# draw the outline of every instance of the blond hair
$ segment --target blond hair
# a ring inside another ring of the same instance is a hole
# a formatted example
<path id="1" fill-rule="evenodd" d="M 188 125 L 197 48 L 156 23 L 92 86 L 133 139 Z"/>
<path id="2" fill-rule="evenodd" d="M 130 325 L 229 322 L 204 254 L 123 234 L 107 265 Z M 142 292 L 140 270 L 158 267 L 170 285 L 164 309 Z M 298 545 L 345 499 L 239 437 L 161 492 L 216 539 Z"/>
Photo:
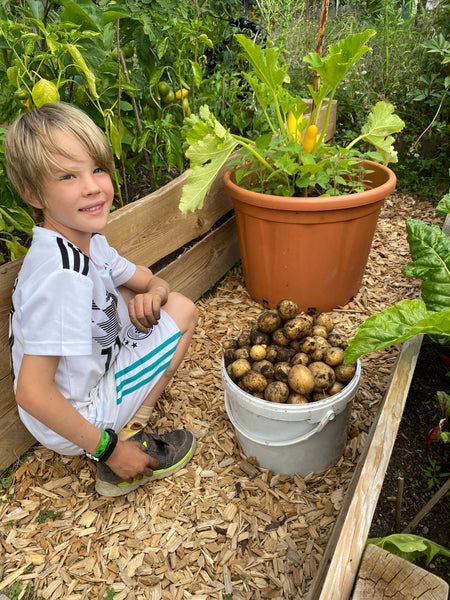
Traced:
<path id="1" fill-rule="evenodd" d="M 4 143 L 5 162 L 7 175 L 19 194 L 27 202 L 26 191 L 31 192 L 45 208 L 45 200 L 43 190 L 45 183 L 60 166 L 57 161 L 56 155 L 72 158 L 56 141 L 55 134 L 62 132 L 77 140 L 98 166 L 111 175 L 115 170 L 113 153 L 104 133 L 92 120 L 88 115 L 78 108 L 63 102 L 46 104 L 20 116 L 9 127 Z"/>

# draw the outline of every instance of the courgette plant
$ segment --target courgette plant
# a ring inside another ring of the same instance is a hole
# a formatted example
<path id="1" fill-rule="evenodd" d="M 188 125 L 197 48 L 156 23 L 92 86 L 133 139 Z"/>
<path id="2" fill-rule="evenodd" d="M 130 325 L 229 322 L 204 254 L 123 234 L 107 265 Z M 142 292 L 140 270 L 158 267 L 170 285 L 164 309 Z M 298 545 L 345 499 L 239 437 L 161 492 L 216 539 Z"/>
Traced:
<path id="1" fill-rule="evenodd" d="M 324 144 L 324 137 L 328 126 L 333 98 L 337 88 L 349 71 L 370 48 L 365 43 L 377 32 L 369 29 L 361 33 L 352 34 L 329 48 L 328 56 L 322 57 L 315 51 L 303 58 L 312 70 L 320 75 L 320 84 L 317 91 L 308 86 L 314 109 L 306 115 L 308 105 L 301 97 L 289 91 L 284 85 L 289 82 L 288 70 L 289 66 L 278 47 L 262 48 L 241 34 L 235 35 L 252 70 L 244 74 L 255 95 L 266 124 L 266 129 L 254 139 L 234 134 L 220 123 L 207 106 L 201 106 L 199 113 L 186 119 L 183 131 L 188 146 L 186 154 L 192 164 L 188 183 L 184 188 L 179 208 L 183 212 L 192 211 L 201 207 L 213 181 L 234 150 L 240 145 L 241 162 L 246 167 L 236 171 L 236 182 L 246 188 L 251 178 L 251 190 L 282 196 L 326 196 L 364 190 L 364 173 L 360 153 L 353 148 L 357 142 L 366 142 L 375 147 L 375 153 L 365 154 L 376 161 L 386 164 L 397 161 L 392 134 L 402 130 L 404 123 L 394 112 L 394 107 L 385 101 L 378 102 L 372 109 L 360 135 L 345 147 Z M 321 131 L 317 130 L 318 115 L 326 97 L 328 104 L 324 125 Z"/>

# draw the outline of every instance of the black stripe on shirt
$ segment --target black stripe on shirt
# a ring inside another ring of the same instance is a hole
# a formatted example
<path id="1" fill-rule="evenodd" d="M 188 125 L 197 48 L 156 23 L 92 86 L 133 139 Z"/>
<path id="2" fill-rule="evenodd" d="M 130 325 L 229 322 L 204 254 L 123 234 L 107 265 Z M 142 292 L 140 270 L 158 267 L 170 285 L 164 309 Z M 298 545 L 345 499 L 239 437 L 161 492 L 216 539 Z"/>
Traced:
<path id="1" fill-rule="evenodd" d="M 84 275 L 87 275 L 89 271 L 89 258 L 70 242 L 66 241 L 61 238 L 57 237 L 57 243 L 61 253 L 62 265 L 64 269 L 70 269 L 76 272 L 80 272 Z M 73 263 L 71 266 L 70 256 L 68 251 L 68 247 L 71 249 L 73 258 Z"/>

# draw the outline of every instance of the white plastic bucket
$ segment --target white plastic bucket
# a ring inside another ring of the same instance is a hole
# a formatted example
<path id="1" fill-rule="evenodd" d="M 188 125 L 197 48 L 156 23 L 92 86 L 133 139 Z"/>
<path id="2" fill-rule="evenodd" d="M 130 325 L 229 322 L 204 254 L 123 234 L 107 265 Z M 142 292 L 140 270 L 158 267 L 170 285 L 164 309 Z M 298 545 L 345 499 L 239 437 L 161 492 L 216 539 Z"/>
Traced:
<path id="1" fill-rule="evenodd" d="M 358 359 L 355 376 L 340 393 L 323 400 L 300 405 L 272 403 L 255 397 L 245 392 L 234 383 L 227 374 L 224 362 L 222 360 L 222 375 L 224 386 L 225 408 L 243 452 L 247 457 L 254 456 L 261 467 L 269 469 L 278 474 L 298 475 L 305 476 L 311 472 L 320 473 L 337 463 L 344 451 L 352 401 L 359 387 L 361 372 L 361 365 Z"/>

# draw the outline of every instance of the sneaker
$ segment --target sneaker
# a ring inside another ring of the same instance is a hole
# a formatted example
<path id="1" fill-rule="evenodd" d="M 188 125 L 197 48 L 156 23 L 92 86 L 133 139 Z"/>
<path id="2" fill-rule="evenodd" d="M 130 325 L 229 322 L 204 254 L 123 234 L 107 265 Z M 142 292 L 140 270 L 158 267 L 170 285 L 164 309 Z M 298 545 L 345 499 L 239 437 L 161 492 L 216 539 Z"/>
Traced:
<path id="1" fill-rule="evenodd" d="M 140 479 L 135 479 L 130 483 L 124 481 L 118 476 L 104 463 L 98 463 L 95 489 L 100 495 L 114 497 L 124 495 L 149 482 L 167 477 L 179 471 L 191 458 L 195 449 L 196 441 L 193 435 L 185 430 L 176 430 L 162 435 L 145 433 L 141 430 L 127 441 L 137 441 L 147 447 L 146 452 L 159 462 L 151 477 L 144 477 Z"/>

